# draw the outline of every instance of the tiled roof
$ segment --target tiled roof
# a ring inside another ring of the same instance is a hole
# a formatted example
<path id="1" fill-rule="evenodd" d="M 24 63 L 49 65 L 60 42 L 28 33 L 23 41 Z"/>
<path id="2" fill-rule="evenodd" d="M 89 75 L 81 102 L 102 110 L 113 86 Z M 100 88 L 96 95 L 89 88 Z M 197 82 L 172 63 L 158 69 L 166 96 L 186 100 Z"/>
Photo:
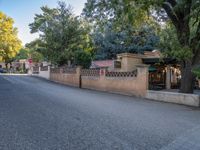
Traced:
<path id="1" fill-rule="evenodd" d="M 97 68 L 110 67 L 113 65 L 113 60 L 102 60 L 98 61 L 92 61 L 91 69 L 92 68 Z"/>

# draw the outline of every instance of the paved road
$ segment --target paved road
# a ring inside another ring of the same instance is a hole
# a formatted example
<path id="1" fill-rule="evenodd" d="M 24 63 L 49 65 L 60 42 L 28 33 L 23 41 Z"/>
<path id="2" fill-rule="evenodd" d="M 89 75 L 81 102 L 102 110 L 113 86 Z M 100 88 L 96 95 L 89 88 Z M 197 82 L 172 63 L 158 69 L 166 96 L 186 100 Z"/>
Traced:
<path id="1" fill-rule="evenodd" d="M 200 120 L 200 110 L 195 108 L 165 103 L 150 101 L 137 98 L 100 92 L 87 90 L 82 90 L 57 84 L 37 78 L 26 76 L 0 76 L 0 150 L 171 150 L 175 149 L 188 150 L 193 149 L 200 150 Z"/>

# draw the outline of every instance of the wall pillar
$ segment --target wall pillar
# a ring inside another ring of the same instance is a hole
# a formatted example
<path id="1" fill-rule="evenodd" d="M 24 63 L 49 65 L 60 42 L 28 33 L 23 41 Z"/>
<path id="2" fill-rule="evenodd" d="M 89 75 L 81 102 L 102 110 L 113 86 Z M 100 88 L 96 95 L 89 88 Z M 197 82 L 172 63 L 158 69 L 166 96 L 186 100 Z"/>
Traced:
<path id="1" fill-rule="evenodd" d="M 100 69 L 100 73 L 99 71 L 100 75 L 100 78 L 105 78 L 106 73 L 107 69 L 104 68 Z"/>
<path id="2" fill-rule="evenodd" d="M 47 79 L 50 79 L 50 72 L 51 66 L 48 66 Z"/>
<path id="3" fill-rule="evenodd" d="M 81 71 L 82 67 L 80 66 L 79 65 L 76 69 L 76 76 L 78 77 L 76 77 L 78 81 L 78 83 L 77 83 L 79 88 L 82 88 L 82 84 Z"/>
<path id="4" fill-rule="evenodd" d="M 170 67 L 172 66 L 168 65 L 166 68 L 166 89 L 169 89 L 167 90 L 171 89 L 171 71 Z"/>
<path id="5" fill-rule="evenodd" d="M 33 66 L 30 66 L 28 70 L 28 74 L 31 75 L 33 75 Z"/>
<path id="6" fill-rule="evenodd" d="M 137 76 L 138 86 L 140 86 L 142 90 L 141 90 L 139 95 L 143 97 L 145 97 L 147 93 L 147 91 L 149 87 L 149 66 L 147 65 L 137 65 Z"/>

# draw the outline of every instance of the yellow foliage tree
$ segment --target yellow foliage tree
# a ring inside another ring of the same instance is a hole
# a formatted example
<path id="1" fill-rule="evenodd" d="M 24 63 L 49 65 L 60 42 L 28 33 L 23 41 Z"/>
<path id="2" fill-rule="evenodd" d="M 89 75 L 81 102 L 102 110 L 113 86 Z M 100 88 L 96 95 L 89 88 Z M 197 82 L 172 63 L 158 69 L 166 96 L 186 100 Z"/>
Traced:
<path id="1" fill-rule="evenodd" d="M 3 62 L 8 63 L 12 58 L 16 56 L 16 55 L 19 51 L 21 48 L 21 42 L 18 37 L 17 34 L 17 28 L 13 27 L 14 21 L 13 19 L 7 16 L 7 15 L 0 11 L 0 61 L 5 61 Z"/>

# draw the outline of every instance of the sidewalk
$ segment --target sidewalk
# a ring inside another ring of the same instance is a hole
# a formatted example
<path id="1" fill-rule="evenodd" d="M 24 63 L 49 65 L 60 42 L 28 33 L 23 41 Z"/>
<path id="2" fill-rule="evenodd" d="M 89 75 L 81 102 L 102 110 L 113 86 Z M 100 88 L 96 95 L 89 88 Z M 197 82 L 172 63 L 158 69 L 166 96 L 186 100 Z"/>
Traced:
<path id="1" fill-rule="evenodd" d="M 179 92 L 179 89 L 171 89 L 167 90 L 165 89 L 160 91 L 172 92 L 176 92 L 175 93 Z M 200 95 L 200 90 L 196 89 L 194 90 L 194 94 Z"/>

